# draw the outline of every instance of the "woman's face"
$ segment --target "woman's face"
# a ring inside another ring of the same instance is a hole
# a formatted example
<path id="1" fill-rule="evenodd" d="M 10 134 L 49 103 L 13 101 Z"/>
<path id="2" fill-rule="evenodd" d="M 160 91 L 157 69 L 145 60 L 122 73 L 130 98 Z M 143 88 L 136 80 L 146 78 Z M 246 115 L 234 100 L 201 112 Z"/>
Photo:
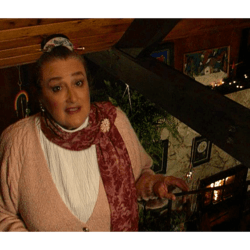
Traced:
<path id="1" fill-rule="evenodd" d="M 85 120 L 88 116 L 90 109 L 90 103 L 89 88 L 85 69 L 82 63 L 79 59 L 75 58 L 69 58 L 65 60 L 63 59 L 57 59 L 43 65 L 42 70 L 42 82 L 41 80 L 42 94 L 40 100 L 43 105 L 57 123 L 63 127 L 67 129 L 73 129 L 77 128 L 82 125 Z"/>

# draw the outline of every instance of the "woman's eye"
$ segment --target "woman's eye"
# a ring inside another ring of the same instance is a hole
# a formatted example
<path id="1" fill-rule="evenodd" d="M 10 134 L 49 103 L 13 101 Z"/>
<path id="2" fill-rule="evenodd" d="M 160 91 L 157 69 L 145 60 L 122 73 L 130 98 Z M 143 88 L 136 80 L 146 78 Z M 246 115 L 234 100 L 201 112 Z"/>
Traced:
<path id="1" fill-rule="evenodd" d="M 83 85 L 83 81 L 77 81 L 76 84 L 78 86 L 82 86 Z"/>
<path id="2" fill-rule="evenodd" d="M 54 86 L 56 87 L 52 87 L 52 91 L 55 92 L 57 92 L 61 90 L 61 87 L 59 86 Z"/>

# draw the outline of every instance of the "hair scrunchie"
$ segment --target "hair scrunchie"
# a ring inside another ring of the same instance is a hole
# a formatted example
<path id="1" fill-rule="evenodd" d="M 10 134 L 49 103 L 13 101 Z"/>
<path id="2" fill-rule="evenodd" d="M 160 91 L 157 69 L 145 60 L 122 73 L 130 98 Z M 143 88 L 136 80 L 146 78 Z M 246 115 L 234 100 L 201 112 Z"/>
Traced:
<path id="1" fill-rule="evenodd" d="M 68 49 L 72 51 L 74 50 L 74 46 L 73 45 L 70 41 L 70 40 L 65 37 L 55 37 L 53 38 L 46 42 L 46 43 L 42 49 L 45 52 L 51 52 L 51 51 L 54 47 L 61 46 L 67 47 Z"/>

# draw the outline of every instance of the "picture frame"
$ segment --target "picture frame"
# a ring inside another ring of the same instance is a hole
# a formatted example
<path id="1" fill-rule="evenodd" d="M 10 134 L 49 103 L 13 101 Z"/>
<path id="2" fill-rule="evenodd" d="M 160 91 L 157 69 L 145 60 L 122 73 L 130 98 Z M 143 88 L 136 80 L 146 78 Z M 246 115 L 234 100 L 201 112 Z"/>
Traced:
<path id="1" fill-rule="evenodd" d="M 161 44 L 157 46 L 157 47 L 150 55 L 158 60 L 163 62 L 170 66 L 174 67 L 174 44 L 172 43 L 166 42 L 168 43 Z"/>
<path id="2" fill-rule="evenodd" d="M 210 140 L 209 141 L 206 137 L 200 136 L 198 136 L 194 138 L 192 142 L 191 157 L 191 162 L 193 166 L 194 167 L 198 166 L 202 164 L 210 161 L 211 152 L 211 148 L 212 144 Z"/>
<path id="3" fill-rule="evenodd" d="M 212 86 L 216 84 L 220 85 L 223 79 L 229 77 L 230 55 L 230 46 L 225 46 L 223 47 L 206 49 L 199 51 L 184 54 L 183 65 L 183 73 L 187 75 L 206 86 L 212 85 Z"/>

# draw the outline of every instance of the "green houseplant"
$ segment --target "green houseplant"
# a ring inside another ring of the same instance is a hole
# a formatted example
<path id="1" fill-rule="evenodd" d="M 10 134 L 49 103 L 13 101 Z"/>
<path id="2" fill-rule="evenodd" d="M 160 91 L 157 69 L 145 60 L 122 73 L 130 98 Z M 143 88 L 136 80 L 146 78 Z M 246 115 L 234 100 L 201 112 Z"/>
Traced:
<path id="1" fill-rule="evenodd" d="M 112 102 L 115 106 L 119 106 L 126 114 L 129 119 L 131 124 L 135 131 L 142 145 L 148 154 L 152 157 L 154 166 L 158 166 L 161 165 L 162 157 L 162 153 L 163 147 L 161 139 L 161 133 L 163 128 L 167 128 L 174 137 L 180 140 L 180 138 L 174 119 L 168 112 L 163 109 L 158 107 L 144 96 L 134 89 L 130 88 L 125 84 L 121 82 L 112 82 L 108 80 L 104 80 L 104 90 L 99 91 L 98 96 L 94 99 L 101 100 L 108 100 Z"/>

